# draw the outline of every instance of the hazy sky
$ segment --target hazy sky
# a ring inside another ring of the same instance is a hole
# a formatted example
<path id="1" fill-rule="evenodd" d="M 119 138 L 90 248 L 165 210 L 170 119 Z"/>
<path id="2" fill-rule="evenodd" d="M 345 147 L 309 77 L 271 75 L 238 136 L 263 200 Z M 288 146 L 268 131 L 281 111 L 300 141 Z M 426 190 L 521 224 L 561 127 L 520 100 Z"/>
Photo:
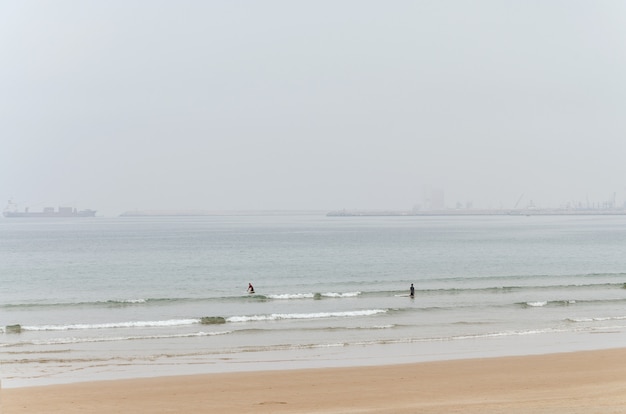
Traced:
<path id="1" fill-rule="evenodd" d="M 0 5 L 0 196 L 34 208 L 59 204 L 96 209 L 104 216 L 134 209 L 409 209 L 421 203 L 425 188 L 443 189 L 447 206 L 472 201 L 475 207 L 513 207 L 522 193 L 522 205 L 532 200 L 539 206 L 555 206 L 568 201 L 605 201 L 616 193 L 619 204 L 626 200 L 626 1 L 363 1 L 153 1 L 38 1 L 4 0 Z"/>

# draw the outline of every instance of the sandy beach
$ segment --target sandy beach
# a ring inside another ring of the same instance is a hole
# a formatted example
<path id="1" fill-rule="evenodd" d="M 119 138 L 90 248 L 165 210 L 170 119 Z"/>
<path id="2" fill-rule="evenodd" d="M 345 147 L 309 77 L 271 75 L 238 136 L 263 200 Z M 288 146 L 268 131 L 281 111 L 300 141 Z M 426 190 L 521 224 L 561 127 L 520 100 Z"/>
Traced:
<path id="1" fill-rule="evenodd" d="M 7 389 L 2 390 L 2 414 L 30 413 L 83 413 L 106 414 L 128 412 L 157 413 L 189 413 L 193 412 L 230 413 L 508 413 L 624 413 L 626 407 L 626 348 L 545 355 L 430 362 L 413 364 L 363 367 L 232 373 L 91 382 L 73 384 Z"/>

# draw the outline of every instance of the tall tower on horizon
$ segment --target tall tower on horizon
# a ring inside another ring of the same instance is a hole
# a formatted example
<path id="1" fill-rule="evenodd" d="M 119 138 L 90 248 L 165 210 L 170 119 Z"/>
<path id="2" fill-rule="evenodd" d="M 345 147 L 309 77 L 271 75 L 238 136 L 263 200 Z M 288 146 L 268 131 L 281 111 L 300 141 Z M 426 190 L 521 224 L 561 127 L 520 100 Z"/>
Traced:
<path id="1" fill-rule="evenodd" d="M 445 209 L 445 199 L 444 190 L 437 188 L 428 188 L 424 190 L 423 202 L 424 210 L 441 210 Z"/>

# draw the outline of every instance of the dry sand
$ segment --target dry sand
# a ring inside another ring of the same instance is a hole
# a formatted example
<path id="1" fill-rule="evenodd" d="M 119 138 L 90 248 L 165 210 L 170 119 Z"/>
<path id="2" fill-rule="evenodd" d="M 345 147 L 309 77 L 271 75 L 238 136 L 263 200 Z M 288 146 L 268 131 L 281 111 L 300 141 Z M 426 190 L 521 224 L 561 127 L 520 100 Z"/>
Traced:
<path id="1" fill-rule="evenodd" d="M 319 369 L 217 374 L 93 382 L 64 385 L 2 389 L 2 414 L 73 413 L 108 414 L 117 413 L 344 413 L 560 413 L 626 413 L 626 349 L 544 355 L 434 362 L 389 366 Z"/>

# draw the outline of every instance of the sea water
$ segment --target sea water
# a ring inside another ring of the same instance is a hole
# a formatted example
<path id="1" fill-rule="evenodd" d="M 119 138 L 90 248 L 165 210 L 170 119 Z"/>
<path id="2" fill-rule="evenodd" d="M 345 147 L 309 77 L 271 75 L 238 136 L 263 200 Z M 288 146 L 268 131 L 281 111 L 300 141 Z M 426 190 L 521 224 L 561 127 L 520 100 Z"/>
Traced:
<path id="1" fill-rule="evenodd" d="M 0 367 L 3 386 L 10 387 L 103 379 L 225 371 L 397 363 L 484 356 L 515 355 L 626 346 L 626 216 L 328 217 L 322 214 L 200 216 L 196 217 L 164 217 L 52 219 L 7 219 L 0 221 Z M 414 299 L 408 295 L 411 282 L 417 287 Z M 254 284 L 255 294 L 247 293 L 248 282 Z"/>

